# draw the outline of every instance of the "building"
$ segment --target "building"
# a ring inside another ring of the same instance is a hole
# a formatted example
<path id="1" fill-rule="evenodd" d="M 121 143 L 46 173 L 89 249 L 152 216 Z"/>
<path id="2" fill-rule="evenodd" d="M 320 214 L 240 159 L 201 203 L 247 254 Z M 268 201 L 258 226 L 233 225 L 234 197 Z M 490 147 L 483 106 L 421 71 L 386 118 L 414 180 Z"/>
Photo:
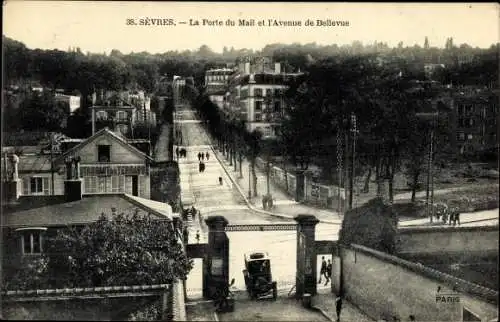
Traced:
<path id="1" fill-rule="evenodd" d="M 228 87 L 228 83 L 230 76 L 234 73 L 234 69 L 224 68 L 218 69 L 211 69 L 206 71 L 205 76 L 204 91 L 208 96 L 211 102 L 217 105 L 221 109 L 223 109 L 226 95 Z"/>
<path id="2" fill-rule="evenodd" d="M 106 92 L 102 91 L 99 95 L 93 94 L 93 105 L 91 108 L 91 114 L 92 132 L 93 134 L 105 127 L 111 128 L 114 131 L 122 136 L 133 137 L 133 128 L 140 125 L 155 126 L 157 121 L 156 114 L 150 108 L 151 99 L 141 91 L 130 92 L 126 91 L 119 92 L 109 91 Z"/>
<path id="3" fill-rule="evenodd" d="M 237 72 L 233 73 L 228 81 L 228 89 L 223 100 L 223 109 L 230 118 L 241 120 L 245 122 L 246 128 L 249 132 L 256 130 L 262 132 L 262 139 L 269 139 L 274 138 L 279 130 L 284 111 L 285 105 L 284 94 L 287 88 L 287 83 L 290 78 L 302 75 L 302 73 L 286 73 L 282 71 L 280 63 L 271 63 L 269 59 L 263 59 L 253 62 L 255 63 L 245 62 L 240 64 Z"/>
<path id="4" fill-rule="evenodd" d="M 142 215 L 149 214 L 159 220 L 168 220 L 174 224 L 174 218 L 178 218 L 178 214 L 173 214 L 171 207 L 167 204 L 121 193 L 115 194 L 98 194 L 86 196 L 82 196 L 81 192 L 83 180 L 66 180 L 77 185 L 65 185 L 65 194 L 61 196 L 12 196 L 2 201 L 2 214 L 3 254 L 2 262 L 4 273 L 8 274 L 25 263 L 24 259 L 32 260 L 43 254 L 47 247 L 48 237 L 54 236 L 58 230 L 68 227 L 80 228 L 98 220 L 101 214 L 111 215 L 122 213 L 128 215 L 137 214 Z"/>
<path id="5" fill-rule="evenodd" d="M 470 88 L 459 88 L 452 96 L 452 123 L 454 138 L 454 147 L 456 152 L 460 155 L 474 155 L 480 152 L 495 151 L 498 147 L 498 114 L 499 116 L 498 94 L 488 90 L 468 87 Z"/>
<path id="6" fill-rule="evenodd" d="M 56 102 L 59 102 L 63 104 L 67 109 L 67 113 L 69 114 L 73 114 L 81 105 L 81 97 L 79 96 L 67 95 L 59 93 L 56 93 L 54 98 Z"/>
<path id="7" fill-rule="evenodd" d="M 152 159 L 145 153 L 134 146 L 145 148 L 146 143 L 141 140 L 128 141 L 105 127 L 89 138 L 84 140 L 64 140 L 61 144 L 62 149 L 54 149 L 54 153 L 50 154 L 50 151 L 38 151 L 34 153 L 25 153 L 18 156 L 18 162 L 16 166 L 19 177 L 19 196 L 48 196 L 52 195 L 59 196 L 64 194 L 65 162 L 68 158 L 80 157 L 79 176 L 82 180 L 82 195 L 124 193 L 148 199 L 150 195 L 150 163 Z M 7 171 L 14 172 L 13 168 L 9 165 L 8 158 L 3 157 L 2 165 Z"/>
<path id="8" fill-rule="evenodd" d="M 429 78 L 433 78 L 432 77 L 436 71 L 441 70 L 445 68 L 445 66 L 444 64 L 440 64 L 426 63 L 428 64 L 424 64 L 424 71 L 425 75 Z"/>

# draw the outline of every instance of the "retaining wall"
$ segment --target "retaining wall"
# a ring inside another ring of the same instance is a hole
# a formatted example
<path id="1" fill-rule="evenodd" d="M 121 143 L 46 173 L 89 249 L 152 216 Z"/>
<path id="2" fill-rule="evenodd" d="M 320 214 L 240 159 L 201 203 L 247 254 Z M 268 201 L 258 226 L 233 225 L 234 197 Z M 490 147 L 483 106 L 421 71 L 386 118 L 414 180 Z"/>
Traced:
<path id="1" fill-rule="evenodd" d="M 346 299 L 358 307 L 369 316 L 377 320 L 384 319 L 389 321 L 397 319 L 408 320 L 410 315 L 414 316 L 417 321 L 462 321 L 464 310 L 471 312 L 483 321 L 490 321 L 497 318 L 497 310 L 498 292 L 480 286 L 443 273 L 420 264 L 414 263 L 358 245 L 353 245 L 349 247 L 341 247 L 340 251 L 344 290 Z M 335 257 L 333 268 L 333 274 L 339 275 L 339 258 Z M 339 280 L 333 278 L 332 282 L 336 284 L 333 288 L 338 289 Z"/>

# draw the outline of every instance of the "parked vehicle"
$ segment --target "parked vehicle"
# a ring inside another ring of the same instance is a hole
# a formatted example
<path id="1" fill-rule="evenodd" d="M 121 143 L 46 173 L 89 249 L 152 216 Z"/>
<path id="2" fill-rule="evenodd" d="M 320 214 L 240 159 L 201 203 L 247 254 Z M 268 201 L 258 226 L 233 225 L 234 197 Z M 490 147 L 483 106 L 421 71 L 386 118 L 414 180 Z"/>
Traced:
<path id="1" fill-rule="evenodd" d="M 272 296 L 275 300 L 277 297 L 277 283 L 272 278 L 269 255 L 265 252 L 255 252 L 248 254 L 244 254 L 245 268 L 243 271 L 247 291 L 251 299 L 257 299 L 268 296 Z"/>

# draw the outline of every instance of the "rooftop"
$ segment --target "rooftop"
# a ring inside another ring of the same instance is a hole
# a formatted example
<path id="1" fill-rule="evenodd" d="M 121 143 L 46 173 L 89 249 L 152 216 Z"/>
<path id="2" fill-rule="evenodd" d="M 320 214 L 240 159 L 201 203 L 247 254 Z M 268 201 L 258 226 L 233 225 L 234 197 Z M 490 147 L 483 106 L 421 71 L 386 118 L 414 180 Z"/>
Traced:
<path id="1" fill-rule="evenodd" d="M 111 214 L 113 210 L 117 213 L 133 214 L 137 210 L 141 213 L 148 213 L 153 215 L 160 219 L 165 219 L 172 220 L 173 215 L 171 207 L 168 204 L 125 194 L 103 194 L 101 195 L 84 196 L 82 200 L 71 202 L 65 202 L 64 196 L 22 196 L 18 199 L 18 203 L 14 205 L 3 205 L 2 226 L 20 228 L 25 227 L 78 225 L 90 223 L 96 221 L 102 213 Z"/>

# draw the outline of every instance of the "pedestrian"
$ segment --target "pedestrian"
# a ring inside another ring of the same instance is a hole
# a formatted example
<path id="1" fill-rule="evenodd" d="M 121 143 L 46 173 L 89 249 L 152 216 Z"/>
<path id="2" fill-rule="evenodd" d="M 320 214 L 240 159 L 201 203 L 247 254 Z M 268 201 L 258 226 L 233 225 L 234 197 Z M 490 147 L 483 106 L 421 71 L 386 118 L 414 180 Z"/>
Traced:
<path id="1" fill-rule="evenodd" d="M 442 221 L 443 219 L 443 224 L 446 224 L 447 222 L 447 220 L 449 215 L 449 211 L 450 210 L 446 209 L 443 214 Z"/>
<path id="2" fill-rule="evenodd" d="M 205 155 L 208 162 L 210 156 L 208 152 L 208 150 Z"/>
<path id="3" fill-rule="evenodd" d="M 205 157 L 204 153 L 201 153 L 201 160 L 204 160 L 204 155 Z"/>
<path id="4" fill-rule="evenodd" d="M 179 147 L 176 147 L 176 153 L 177 159 L 179 159 L 180 151 Z"/>
<path id="5" fill-rule="evenodd" d="M 218 180 L 220 185 L 223 185 L 223 182 L 222 177 L 219 176 Z"/>
<path id="6" fill-rule="evenodd" d="M 198 229 L 196 232 L 196 240 L 198 244 L 200 241 L 200 234 Z"/>
<path id="7" fill-rule="evenodd" d="M 458 208 L 456 212 L 455 218 L 459 226 L 460 226 L 460 211 L 459 213 Z"/>
<path id="8" fill-rule="evenodd" d="M 337 322 L 340 322 L 340 317 L 342 305 L 342 298 L 339 294 L 336 298 L 335 303 L 336 306 Z"/>
<path id="9" fill-rule="evenodd" d="M 198 156 L 198 160 L 201 161 L 201 154 L 199 151 Z"/>
<path id="10" fill-rule="evenodd" d="M 327 263 L 324 256 L 322 256 L 322 261 L 320 270 L 320 274 L 318 283 L 319 285 L 322 281 L 322 277 L 325 276 L 327 279 L 326 275 Z"/>
<path id="11" fill-rule="evenodd" d="M 330 259 L 328 259 L 327 266 L 326 277 L 327 275 L 327 283 L 326 281 L 325 286 L 330 282 L 331 275 L 332 269 L 332 264 Z"/>
<path id="12" fill-rule="evenodd" d="M 202 170 L 202 164 L 200 160 L 199 165 L 199 171 L 201 174 Z"/>
<path id="13" fill-rule="evenodd" d="M 201 172 L 204 172 L 205 168 L 205 165 L 202 161 L 201 163 Z"/>

